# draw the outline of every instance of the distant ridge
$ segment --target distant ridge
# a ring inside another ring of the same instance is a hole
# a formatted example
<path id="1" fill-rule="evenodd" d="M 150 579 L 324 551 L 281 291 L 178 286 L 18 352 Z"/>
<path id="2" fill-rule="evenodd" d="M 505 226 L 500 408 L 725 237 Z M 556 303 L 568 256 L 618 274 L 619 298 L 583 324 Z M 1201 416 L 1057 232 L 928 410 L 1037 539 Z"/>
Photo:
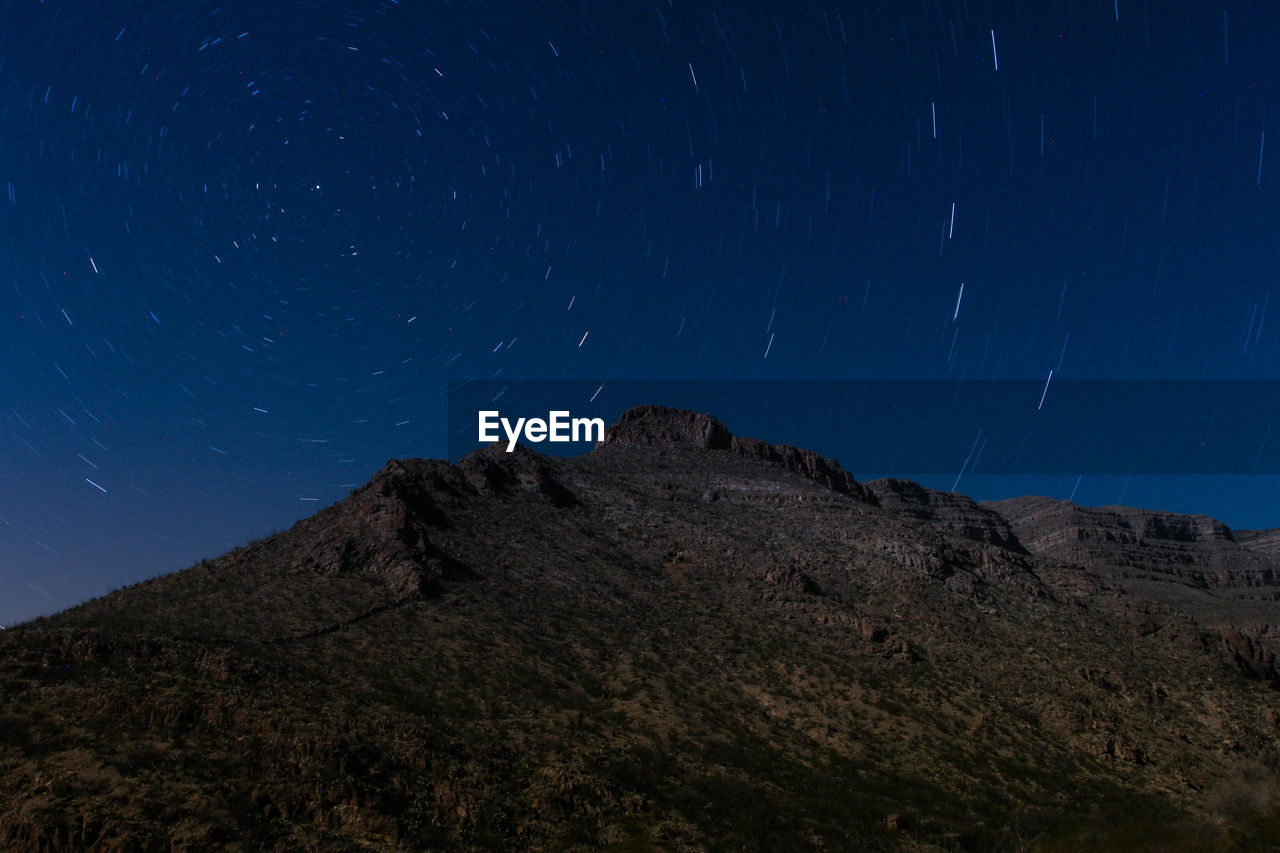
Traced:
<path id="1" fill-rule="evenodd" d="M 1024 497 L 980 504 L 1004 517 L 1019 540 L 1034 554 L 1077 563 L 1109 576 L 1131 576 L 1160 578 L 1235 595 L 1259 595 L 1275 599 L 1280 592 L 1280 565 L 1275 551 L 1267 549 L 1274 541 L 1274 530 L 1239 541 L 1226 524 L 1204 515 L 1190 515 L 1124 507 L 1082 507 L 1070 502 L 1041 497 Z"/>

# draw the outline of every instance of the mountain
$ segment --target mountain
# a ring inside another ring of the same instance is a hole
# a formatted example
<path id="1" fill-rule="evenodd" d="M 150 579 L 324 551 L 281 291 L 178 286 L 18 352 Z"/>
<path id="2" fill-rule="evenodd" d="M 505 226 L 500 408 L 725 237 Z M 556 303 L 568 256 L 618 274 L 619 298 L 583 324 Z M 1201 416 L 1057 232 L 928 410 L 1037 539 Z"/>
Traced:
<path id="1" fill-rule="evenodd" d="M 1273 556 L 1280 555 L 1280 527 L 1264 530 L 1235 530 L 1235 536 L 1237 541 L 1249 548 Z"/>
<path id="2" fill-rule="evenodd" d="M 1074 562 L 1114 577 L 1144 577 L 1171 581 L 1238 597 L 1256 597 L 1275 600 L 1280 593 L 1274 536 L 1260 535 L 1240 540 L 1224 523 L 1203 515 L 1190 515 L 1114 506 L 1097 508 L 1083 507 L 1070 502 L 1041 497 L 1023 497 L 980 505 L 1005 519 L 1017 540 L 1035 554 Z"/>
<path id="3" fill-rule="evenodd" d="M 998 545 L 1015 552 L 1026 553 L 1007 520 L 996 511 L 980 505 L 967 496 L 953 492 L 942 492 L 924 487 L 914 482 L 897 478 L 884 478 L 868 482 L 866 486 L 882 507 L 892 512 L 940 525 L 953 531 L 966 538 Z"/>
<path id="4" fill-rule="evenodd" d="M 1275 850 L 1280 833 L 1280 683 L 1274 669 L 1275 555 L 1209 520 L 1187 522 L 1127 511 L 1048 506 L 1041 498 L 987 505 L 897 479 L 858 483 L 834 461 L 802 449 L 736 436 L 710 415 L 646 406 L 624 413 L 590 454 L 556 459 L 494 445 L 460 461 L 393 460 L 346 499 L 281 533 L 194 567 L 147 581 L 0 634 L 0 848 L 56 850 L 791 849 L 860 850 Z"/>

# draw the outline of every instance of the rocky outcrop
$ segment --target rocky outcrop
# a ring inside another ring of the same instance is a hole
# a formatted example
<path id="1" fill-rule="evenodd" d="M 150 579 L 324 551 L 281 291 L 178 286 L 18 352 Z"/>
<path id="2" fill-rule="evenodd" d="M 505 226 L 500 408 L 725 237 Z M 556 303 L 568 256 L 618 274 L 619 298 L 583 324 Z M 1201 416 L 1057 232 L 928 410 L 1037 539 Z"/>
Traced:
<path id="1" fill-rule="evenodd" d="M 1254 551 L 1276 557 L 1280 557 L 1280 527 L 1262 530 L 1238 529 L 1234 531 L 1235 538 L 1238 543 Z"/>
<path id="2" fill-rule="evenodd" d="M 481 495 L 505 495 L 513 488 L 529 488 L 544 496 L 558 507 L 570 507 L 578 504 L 578 498 L 554 476 L 546 459 L 521 445 L 508 453 L 499 444 L 471 453 L 459 462 L 457 470 L 463 480 Z"/>
<path id="3" fill-rule="evenodd" d="M 734 438 L 726 426 L 717 419 L 707 414 L 655 405 L 641 405 L 623 412 L 615 423 L 607 427 L 599 446 L 615 444 L 653 446 L 689 445 L 708 450 L 728 450 Z"/>
<path id="4" fill-rule="evenodd" d="M 1021 553 L 1026 553 L 1004 518 L 995 511 L 977 504 L 968 496 L 954 492 L 942 492 L 924 487 L 915 482 L 896 478 L 883 478 L 864 483 L 878 500 L 882 508 L 899 514 L 942 525 L 969 539 L 992 544 Z"/>
<path id="5" fill-rule="evenodd" d="M 573 506 L 579 501 L 554 475 L 549 460 L 520 445 L 508 453 L 500 443 L 470 453 L 454 467 L 442 461 L 417 459 L 391 460 L 366 485 L 351 493 L 356 500 L 367 500 L 374 496 L 394 497 L 412 507 L 430 524 L 442 524 L 444 516 L 438 504 L 440 497 L 459 498 L 470 496 L 495 497 L 508 496 L 521 489 L 530 489 L 544 496 L 558 506 Z"/>
<path id="6" fill-rule="evenodd" d="M 1240 630 L 1226 630 L 1221 633 L 1224 651 L 1240 672 L 1248 677 L 1262 681 L 1274 689 L 1280 690 L 1280 674 L 1276 667 L 1276 653 L 1264 645 L 1260 638 Z"/>
<path id="7" fill-rule="evenodd" d="M 1109 575 L 1171 579 L 1198 588 L 1257 592 L 1265 596 L 1280 590 L 1280 567 L 1272 556 L 1240 544 L 1225 523 L 1209 517 L 1114 506 L 1093 508 L 1045 497 L 1031 496 L 979 505 L 1002 516 L 1019 542 L 1033 554 L 1072 562 Z"/>
<path id="8" fill-rule="evenodd" d="M 807 450 L 784 444 L 771 444 L 759 439 L 734 436 L 723 423 L 708 414 L 653 405 L 644 405 L 627 410 L 606 431 L 598 447 L 613 445 L 672 446 L 691 446 L 707 450 L 721 450 L 733 455 L 775 462 L 786 468 L 863 502 L 876 504 L 875 496 L 834 460 Z"/>

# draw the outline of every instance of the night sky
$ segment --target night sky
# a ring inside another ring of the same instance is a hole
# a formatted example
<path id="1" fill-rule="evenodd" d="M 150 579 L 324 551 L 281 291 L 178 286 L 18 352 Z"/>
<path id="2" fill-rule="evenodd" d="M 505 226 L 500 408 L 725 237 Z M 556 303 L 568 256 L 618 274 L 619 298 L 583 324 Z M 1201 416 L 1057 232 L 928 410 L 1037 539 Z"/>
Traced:
<path id="1" fill-rule="evenodd" d="M 393 456 L 445 456 L 445 389 L 448 378 L 1041 379 L 1280 379 L 1280 223 L 1277 79 L 1280 7 L 1270 2 L 845 2 L 328 2 L 0 0 L 0 624 L 32 617 L 246 543 L 343 497 Z M 1208 512 L 1235 526 L 1280 526 L 1275 477 L 1168 484 L 1067 477 L 1035 489 L 1093 504 L 1120 502 Z M 981 498 L 1023 493 L 1026 482 L 964 482 Z"/>

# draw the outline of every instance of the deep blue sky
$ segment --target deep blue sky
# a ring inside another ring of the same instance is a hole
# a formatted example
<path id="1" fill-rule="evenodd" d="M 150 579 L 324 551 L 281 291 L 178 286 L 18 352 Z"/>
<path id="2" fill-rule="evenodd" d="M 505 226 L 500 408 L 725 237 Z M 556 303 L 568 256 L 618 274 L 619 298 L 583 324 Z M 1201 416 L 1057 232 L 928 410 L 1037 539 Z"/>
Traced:
<path id="1" fill-rule="evenodd" d="M 30 617 L 244 543 L 342 497 L 392 456 L 445 456 L 444 394 L 447 377 L 825 378 L 1111 378 L 1280 379 L 1278 201 L 1277 60 L 1280 8 L 1269 2 L 793 2 L 329 2 L 0 0 L 0 624 Z M 1071 480 L 1046 486 L 1085 503 L 1136 502 L 1210 512 L 1239 527 L 1280 525 L 1272 478 L 1164 488 Z"/>

